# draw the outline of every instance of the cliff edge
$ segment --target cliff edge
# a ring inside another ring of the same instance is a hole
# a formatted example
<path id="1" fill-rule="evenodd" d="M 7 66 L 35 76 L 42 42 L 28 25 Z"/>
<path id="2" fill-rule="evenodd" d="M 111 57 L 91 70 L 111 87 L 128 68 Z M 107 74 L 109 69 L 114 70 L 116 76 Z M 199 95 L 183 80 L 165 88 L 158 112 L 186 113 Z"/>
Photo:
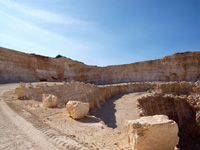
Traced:
<path id="1" fill-rule="evenodd" d="M 156 81 L 195 81 L 200 80 L 200 52 L 193 52 L 177 53 L 160 59 L 149 61 L 139 62 L 130 64 L 109 66 L 105 67 L 88 66 L 83 63 L 66 58 L 62 57 L 58 58 L 54 58 L 48 57 L 32 54 L 28 54 L 4 48 L 0 47 L 0 82 L 4 82 L 37 81 L 69 81 L 73 80 L 91 83 L 98 84 L 109 84 L 116 83 L 133 82 Z"/>

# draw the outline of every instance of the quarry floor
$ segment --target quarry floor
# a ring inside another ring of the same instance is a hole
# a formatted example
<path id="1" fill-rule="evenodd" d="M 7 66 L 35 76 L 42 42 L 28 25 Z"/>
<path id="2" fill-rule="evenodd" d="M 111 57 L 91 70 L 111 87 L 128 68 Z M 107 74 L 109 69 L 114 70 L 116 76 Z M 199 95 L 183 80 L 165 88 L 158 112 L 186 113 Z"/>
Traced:
<path id="1" fill-rule="evenodd" d="M 51 109 L 42 107 L 40 102 L 32 100 L 19 100 L 15 99 L 14 90 L 19 84 L 0 84 L 0 149 L 8 150 L 13 149 L 17 150 L 34 149 L 38 150 L 43 149 L 54 150 L 58 149 L 81 150 L 112 150 L 129 150 L 128 140 L 126 134 L 124 127 L 124 121 L 139 118 L 139 113 L 136 105 L 137 99 L 150 93 L 143 92 L 135 93 L 130 93 L 118 95 L 109 100 L 100 108 L 90 113 L 84 118 L 80 120 L 74 120 L 67 116 L 65 108 L 57 108 Z"/>

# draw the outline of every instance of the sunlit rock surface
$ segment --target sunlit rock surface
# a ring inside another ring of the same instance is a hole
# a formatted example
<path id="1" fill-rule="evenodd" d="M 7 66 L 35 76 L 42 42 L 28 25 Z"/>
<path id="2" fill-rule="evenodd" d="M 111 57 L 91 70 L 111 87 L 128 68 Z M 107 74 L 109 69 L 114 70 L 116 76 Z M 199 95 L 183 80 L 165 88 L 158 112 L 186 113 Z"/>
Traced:
<path id="1" fill-rule="evenodd" d="M 78 101 L 69 101 L 66 105 L 66 110 L 68 115 L 73 118 L 76 119 L 80 119 L 84 117 L 84 116 L 88 114 L 89 110 L 89 103 L 85 103 Z"/>
<path id="2" fill-rule="evenodd" d="M 122 83 L 126 82 L 145 81 L 195 81 L 200 79 L 200 52 L 193 52 L 179 53 L 156 60 L 140 62 L 131 64 L 102 67 L 88 66 L 83 63 L 66 58 L 63 57 L 59 58 L 53 58 L 31 54 L 27 54 L 3 48 L 0 48 L 0 82 L 27 81 L 69 81 L 73 80 L 98 84 Z"/>
<path id="3" fill-rule="evenodd" d="M 43 107 L 50 108 L 54 108 L 58 106 L 58 100 L 56 96 L 55 95 L 47 94 L 43 94 L 42 101 L 42 103 Z"/>
<path id="4" fill-rule="evenodd" d="M 130 145 L 132 149 L 133 150 L 174 150 L 175 146 L 177 145 L 179 140 L 178 133 L 178 127 L 175 121 L 171 120 L 169 120 L 167 116 L 161 115 L 154 115 L 156 116 L 143 117 L 139 119 L 135 120 L 127 120 L 125 124 Z"/>

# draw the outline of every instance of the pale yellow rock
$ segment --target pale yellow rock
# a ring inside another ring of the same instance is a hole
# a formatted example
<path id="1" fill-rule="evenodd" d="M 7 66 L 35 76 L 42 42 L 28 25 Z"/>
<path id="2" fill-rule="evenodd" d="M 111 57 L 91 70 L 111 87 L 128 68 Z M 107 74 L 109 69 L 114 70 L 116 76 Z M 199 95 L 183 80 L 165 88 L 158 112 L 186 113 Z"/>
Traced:
<path id="1" fill-rule="evenodd" d="M 85 103 L 78 101 L 69 101 L 66 105 L 66 110 L 68 115 L 73 118 L 76 119 L 80 119 L 84 117 L 84 116 L 88 114 L 89 110 L 89 103 Z"/>
<path id="2" fill-rule="evenodd" d="M 58 98 L 56 96 L 52 95 L 51 94 L 52 101 L 52 105 L 53 107 L 57 107 L 58 105 Z"/>
<path id="3" fill-rule="evenodd" d="M 25 88 L 17 88 L 16 87 L 15 92 L 17 99 L 21 99 L 22 100 L 27 99 L 26 94 Z"/>
<path id="4" fill-rule="evenodd" d="M 20 89 L 21 88 L 25 88 L 26 86 L 26 84 L 21 82 L 19 84 Z"/>
<path id="5" fill-rule="evenodd" d="M 26 86 L 26 88 L 33 88 L 33 85 L 31 83 L 27 83 Z"/>
<path id="6" fill-rule="evenodd" d="M 36 85 L 35 83 L 35 88 L 40 88 L 41 87 L 39 83 L 37 83 Z"/>
<path id="7" fill-rule="evenodd" d="M 140 119 L 134 120 L 129 120 L 125 122 L 125 126 L 126 128 L 130 146 L 132 150 L 174 150 L 175 146 L 177 145 L 179 141 L 178 132 L 178 127 L 175 121 L 171 120 L 169 120 L 167 116 L 161 115 L 154 115 L 156 116 L 141 117 Z"/>
<path id="8" fill-rule="evenodd" d="M 50 108 L 57 107 L 58 105 L 58 100 L 56 96 L 48 94 L 43 94 L 42 101 L 43 107 Z"/>
<path id="9" fill-rule="evenodd" d="M 0 57 L 1 63 L 0 65 L 3 70 L 0 74 L 0 82 L 11 81 L 54 81 L 75 80 L 93 83 L 98 84 L 107 84 L 143 81 L 195 81 L 199 80 L 200 68 L 199 70 L 200 65 L 198 60 L 200 60 L 200 52 L 193 52 L 179 53 L 155 60 L 122 65 L 117 65 L 106 67 L 88 66 L 83 63 L 66 58 L 60 59 L 53 58 L 23 53 L 0 47 Z"/>

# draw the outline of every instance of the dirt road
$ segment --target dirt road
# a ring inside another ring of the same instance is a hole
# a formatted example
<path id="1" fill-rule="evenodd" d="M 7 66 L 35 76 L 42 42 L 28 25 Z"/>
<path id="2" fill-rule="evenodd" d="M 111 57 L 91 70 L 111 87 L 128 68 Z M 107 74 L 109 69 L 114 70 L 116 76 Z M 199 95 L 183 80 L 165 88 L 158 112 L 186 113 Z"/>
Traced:
<path id="1" fill-rule="evenodd" d="M 51 150 L 59 149 L 54 145 L 44 136 L 35 128 L 28 122 L 26 120 L 21 117 L 11 109 L 9 107 L 1 97 L 3 93 L 13 89 L 18 85 L 16 84 L 3 84 L 5 85 L 0 85 L 0 140 L 0 149 L 5 150 L 9 150 L 13 149 L 17 150 L 34 149 L 38 150 L 45 149 Z"/>
<path id="2" fill-rule="evenodd" d="M 96 117 L 100 118 L 104 121 L 106 125 L 110 127 L 115 128 L 121 131 L 121 132 L 125 132 L 124 124 L 125 120 L 132 120 L 140 118 L 139 114 L 139 110 L 136 104 L 137 103 L 137 99 L 144 96 L 148 95 L 151 93 L 143 92 L 137 92 L 139 93 L 134 93 L 122 94 L 118 95 L 107 101 L 107 102 L 103 107 L 92 113 L 91 114 L 96 116 Z"/>

